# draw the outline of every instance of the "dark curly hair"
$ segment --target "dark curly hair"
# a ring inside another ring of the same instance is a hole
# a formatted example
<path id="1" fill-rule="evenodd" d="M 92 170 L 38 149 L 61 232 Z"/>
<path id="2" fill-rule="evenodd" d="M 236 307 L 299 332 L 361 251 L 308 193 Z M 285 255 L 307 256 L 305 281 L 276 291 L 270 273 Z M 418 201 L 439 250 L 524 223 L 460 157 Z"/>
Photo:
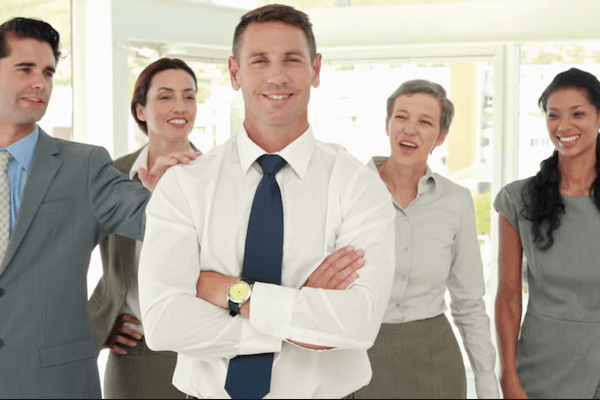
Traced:
<path id="1" fill-rule="evenodd" d="M 553 232 L 560 227 L 560 220 L 565 211 L 565 206 L 559 190 L 561 177 L 558 167 L 558 153 L 555 149 L 552 156 L 540 163 L 540 171 L 523 187 L 522 196 L 524 202 L 523 217 L 532 222 L 532 230 L 534 245 L 541 250 L 548 250 L 554 243 Z M 593 74 L 574 68 L 572 68 L 557 75 L 541 95 L 538 103 L 541 109 L 546 113 L 548 98 L 555 92 L 562 89 L 573 88 L 584 90 L 588 100 L 600 114 L 600 82 Z M 600 212 L 600 142 L 597 138 L 596 145 L 596 177 L 590 188 L 590 196 Z"/>

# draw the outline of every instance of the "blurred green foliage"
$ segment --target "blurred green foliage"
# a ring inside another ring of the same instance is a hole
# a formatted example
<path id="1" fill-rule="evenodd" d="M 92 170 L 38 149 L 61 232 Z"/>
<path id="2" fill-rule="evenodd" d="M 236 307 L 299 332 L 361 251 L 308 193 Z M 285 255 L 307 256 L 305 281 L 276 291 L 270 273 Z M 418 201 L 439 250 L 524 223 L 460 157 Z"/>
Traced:
<path id="1" fill-rule="evenodd" d="M 490 219 L 491 209 L 491 190 L 487 190 L 489 191 L 475 195 L 473 199 L 476 216 L 476 227 L 478 235 L 487 234 L 491 233 L 491 223 Z"/>

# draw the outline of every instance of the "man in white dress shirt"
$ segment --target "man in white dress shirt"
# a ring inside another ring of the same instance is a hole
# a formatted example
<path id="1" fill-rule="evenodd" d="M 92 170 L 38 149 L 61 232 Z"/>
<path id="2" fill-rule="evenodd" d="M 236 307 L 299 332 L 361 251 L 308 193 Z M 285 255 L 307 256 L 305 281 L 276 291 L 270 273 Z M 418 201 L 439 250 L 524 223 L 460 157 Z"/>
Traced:
<path id="1" fill-rule="evenodd" d="M 394 266 L 394 211 L 390 196 L 379 177 L 347 153 L 341 146 L 317 141 L 308 123 L 307 110 L 311 87 L 318 87 L 321 62 L 307 15 L 288 6 L 270 5 L 245 13 L 236 29 L 229 69 L 233 89 L 242 91 L 245 104 L 245 121 L 239 134 L 188 166 L 171 168 L 160 182 L 147 208 L 147 228 L 140 261 L 139 283 L 141 308 L 149 348 L 179 352 L 173 383 L 180 391 L 197 398 L 229 398 L 225 385 L 232 358 L 274 352 L 268 398 L 343 398 L 370 382 L 371 370 L 367 352 L 377 335 L 390 293 Z M 250 285 L 243 282 L 250 295 L 232 308 L 229 286 L 241 280 L 247 230 L 255 192 L 263 173 L 256 160 L 266 154 L 276 154 L 286 162 L 275 176 L 283 204 L 283 249 L 280 285 L 258 281 Z M 335 269 L 342 264 L 362 267 Z M 358 253 L 360 261 L 347 261 Z M 365 251 L 353 252 L 351 246 Z"/>

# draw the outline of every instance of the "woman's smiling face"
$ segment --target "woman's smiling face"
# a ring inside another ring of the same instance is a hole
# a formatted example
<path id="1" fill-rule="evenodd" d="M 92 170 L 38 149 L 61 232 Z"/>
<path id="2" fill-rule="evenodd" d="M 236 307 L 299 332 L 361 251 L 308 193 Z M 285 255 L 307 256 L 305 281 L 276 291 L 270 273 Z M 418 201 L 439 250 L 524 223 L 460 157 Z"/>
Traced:
<path id="1" fill-rule="evenodd" d="M 410 166 L 425 165 L 429 155 L 435 146 L 441 145 L 445 139 L 447 132 L 441 132 L 440 120 L 441 116 L 441 107 L 440 102 L 435 96 L 424 93 L 414 93 L 400 96 L 395 101 L 393 111 L 387 124 L 386 131 L 390 139 L 392 158 L 400 164 Z"/>
<path id="2" fill-rule="evenodd" d="M 574 157 L 589 153 L 595 154 L 596 143 L 600 126 L 600 114 L 594 105 L 589 102 L 586 90 L 577 88 L 564 88 L 556 91 L 549 96 L 547 104 L 546 121 L 549 134 L 551 140 L 561 156 Z"/>

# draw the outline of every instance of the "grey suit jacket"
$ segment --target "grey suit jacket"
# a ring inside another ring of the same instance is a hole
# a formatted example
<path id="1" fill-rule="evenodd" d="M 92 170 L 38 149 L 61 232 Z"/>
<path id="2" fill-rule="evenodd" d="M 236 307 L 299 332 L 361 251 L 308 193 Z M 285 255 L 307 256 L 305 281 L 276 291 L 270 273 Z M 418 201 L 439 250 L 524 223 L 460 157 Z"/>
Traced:
<path id="1" fill-rule="evenodd" d="M 114 168 L 106 150 L 102 148 L 53 138 L 41 131 L 27 180 L 19 212 L 5 257 L 0 267 L 0 398 L 97 398 L 101 396 L 94 341 L 89 321 L 87 287 L 87 273 L 92 250 L 108 233 L 118 233 L 142 240 L 145 208 L 150 193 L 141 185 L 126 178 Z"/>
<path id="2" fill-rule="evenodd" d="M 116 234 L 106 237 L 100 244 L 100 249 L 103 267 L 103 274 L 90 299 L 89 303 L 91 324 L 95 340 L 96 351 L 100 352 L 110 333 L 115 322 L 121 311 L 124 304 L 126 295 L 131 283 L 132 278 L 137 274 L 138 266 L 135 258 L 136 254 L 136 240 Z M 115 160 L 114 165 L 121 173 L 128 177 L 132 167 L 143 148 Z M 176 352 L 160 352 L 162 355 L 176 357 Z M 193 150 L 198 151 L 194 144 L 190 143 Z"/>

